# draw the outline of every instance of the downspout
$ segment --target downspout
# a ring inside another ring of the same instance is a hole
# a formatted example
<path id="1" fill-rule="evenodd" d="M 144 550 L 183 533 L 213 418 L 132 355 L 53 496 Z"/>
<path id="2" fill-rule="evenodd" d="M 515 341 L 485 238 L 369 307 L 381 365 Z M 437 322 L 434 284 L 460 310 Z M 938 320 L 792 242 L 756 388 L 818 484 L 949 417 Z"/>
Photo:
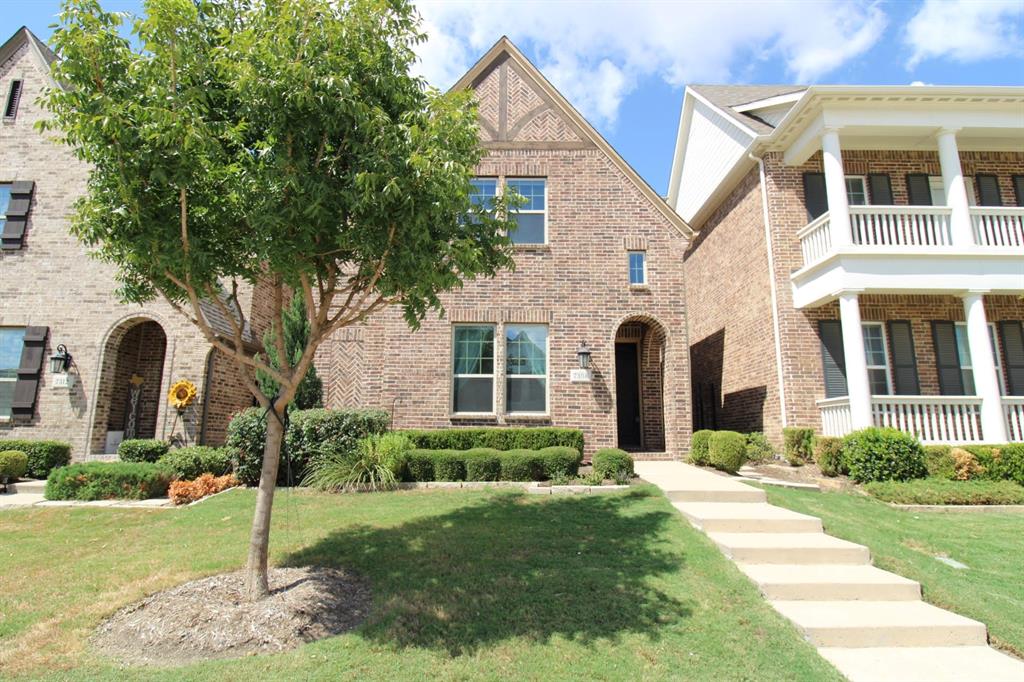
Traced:
<path id="1" fill-rule="evenodd" d="M 747 153 L 748 158 L 758 163 L 763 217 L 769 272 L 770 297 L 774 336 L 778 388 L 780 404 L 781 425 L 784 429 L 787 425 L 787 414 L 785 396 L 783 364 L 782 359 L 780 325 L 778 310 L 778 303 L 773 249 L 768 206 L 768 201 L 766 185 L 766 176 L 763 158 Z"/>

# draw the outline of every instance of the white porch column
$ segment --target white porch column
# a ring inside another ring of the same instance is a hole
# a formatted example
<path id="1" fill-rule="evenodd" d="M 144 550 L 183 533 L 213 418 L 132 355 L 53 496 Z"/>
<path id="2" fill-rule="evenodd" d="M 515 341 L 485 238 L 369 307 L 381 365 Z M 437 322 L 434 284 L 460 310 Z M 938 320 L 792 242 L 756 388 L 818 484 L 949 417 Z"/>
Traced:
<path id="1" fill-rule="evenodd" d="M 858 298 L 857 292 L 842 292 L 839 297 L 840 316 L 852 426 L 854 430 L 872 426 L 871 399 Z"/>
<path id="2" fill-rule="evenodd" d="M 999 387 L 999 379 L 996 371 L 983 299 L 983 293 L 971 291 L 963 297 L 966 318 L 967 334 L 976 393 L 982 398 L 981 415 L 981 423 L 984 441 L 991 443 L 1004 443 L 1008 440 Z"/>
<path id="3" fill-rule="evenodd" d="M 959 246 L 969 246 L 974 244 L 974 240 L 969 211 L 969 204 L 956 141 L 956 130 L 943 129 L 936 136 L 943 183 L 947 205 L 952 209 L 951 222 L 951 235 L 953 244 Z"/>
<path id="4" fill-rule="evenodd" d="M 829 209 L 830 231 L 833 248 L 851 244 L 851 236 L 849 212 L 845 180 L 838 130 L 834 129 L 826 129 L 822 135 L 821 141 L 823 157 L 823 166 L 826 194 Z"/>

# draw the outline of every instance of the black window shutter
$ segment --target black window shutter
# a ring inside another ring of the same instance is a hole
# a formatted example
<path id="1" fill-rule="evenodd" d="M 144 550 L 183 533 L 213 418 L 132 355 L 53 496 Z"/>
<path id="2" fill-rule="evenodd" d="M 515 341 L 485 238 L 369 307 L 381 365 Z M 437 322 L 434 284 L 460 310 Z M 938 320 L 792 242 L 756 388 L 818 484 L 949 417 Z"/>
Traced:
<path id="1" fill-rule="evenodd" d="M 928 174 L 908 174 L 906 177 L 908 197 L 908 201 L 910 205 L 921 205 L 925 206 L 932 205 L 931 192 Z"/>
<path id="2" fill-rule="evenodd" d="M 1024 175 L 1013 175 L 1013 182 L 1016 204 L 1019 207 L 1024 207 Z"/>
<path id="3" fill-rule="evenodd" d="M 869 188 L 870 200 L 870 204 L 881 205 L 894 205 L 890 178 L 888 174 L 878 173 L 872 173 L 867 176 Z"/>
<path id="4" fill-rule="evenodd" d="M 27 219 L 30 208 L 34 185 L 34 181 L 19 181 L 11 183 L 11 196 L 6 215 L 6 220 L 0 238 L 0 250 L 17 250 L 22 247 Z"/>
<path id="5" fill-rule="evenodd" d="M 1002 345 L 1002 356 L 1007 382 L 1008 395 L 1017 396 L 1024 395 L 1024 324 L 1020 321 L 1000 321 L 999 328 Z"/>
<path id="6" fill-rule="evenodd" d="M 979 174 L 975 176 L 975 184 L 978 196 L 976 198 L 979 202 L 978 206 L 1002 206 L 1002 202 L 998 184 L 997 176 L 989 174 Z"/>
<path id="7" fill-rule="evenodd" d="M 964 388 L 954 323 L 950 321 L 932 321 L 932 327 L 940 392 L 941 395 L 964 395 Z"/>
<path id="8" fill-rule="evenodd" d="M 805 200 L 805 204 L 809 221 L 812 221 L 828 211 L 828 206 L 825 185 L 824 173 L 808 172 L 803 174 L 803 180 Z"/>
<path id="9" fill-rule="evenodd" d="M 12 418 L 16 420 L 31 420 L 35 412 L 39 384 L 48 331 L 48 327 L 28 327 L 25 332 L 22 351 L 14 391 L 12 403 Z"/>
<path id="10" fill-rule="evenodd" d="M 848 395 L 845 359 L 841 323 L 835 320 L 821 320 L 819 324 L 825 393 L 826 398 L 844 397 Z"/>
<path id="11" fill-rule="evenodd" d="M 920 395 L 920 390 L 918 372 L 911 325 L 909 321 L 901 320 L 893 320 L 888 322 L 888 335 L 891 348 L 893 377 L 895 395 Z"/>

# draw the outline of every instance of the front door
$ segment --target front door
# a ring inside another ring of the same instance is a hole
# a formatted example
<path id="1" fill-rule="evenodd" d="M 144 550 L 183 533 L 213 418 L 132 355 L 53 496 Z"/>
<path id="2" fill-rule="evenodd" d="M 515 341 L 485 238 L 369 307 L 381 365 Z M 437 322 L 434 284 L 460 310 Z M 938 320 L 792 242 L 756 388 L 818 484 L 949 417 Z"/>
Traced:
<path id="1" fill-rule="evenodd" d="M 618 440 L 618 447 L 625 449 L 638 449 L 642 446 L 641 437 L 640 402 L 638 362 L 638 343 L 616 343 L 615 349 L 616 393 Z"/>

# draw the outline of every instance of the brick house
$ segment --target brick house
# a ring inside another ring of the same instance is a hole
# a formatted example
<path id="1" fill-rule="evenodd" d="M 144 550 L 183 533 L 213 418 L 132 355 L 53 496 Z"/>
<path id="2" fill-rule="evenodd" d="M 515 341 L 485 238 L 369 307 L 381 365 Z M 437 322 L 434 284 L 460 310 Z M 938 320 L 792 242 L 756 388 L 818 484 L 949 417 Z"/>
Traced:
<path id="1" fill-rule="evenodd" d="M 413 333 L 395 309 L 377 315 L 363 326 L 338 332 L 319 352 L 316 365 L 325 385 L 325 401 L 329 407 L 372 405 L 392 411 L 395 427 L 440 427 L 482 425 L 548 425 L 584 428 L 588 456 L 597 448 L 617 445 L 652 456 L 687 448 L 690 430 L 689 368 L 682 266 L 690 231 L 684 222 L 570 105 L 507 38 L 503 38 L 453 87 L 474 89 L 479 101 L 481 140 L 486 152 L 473 187 L 479 202 L 512 186 L 528 200 L 516 217 L 515 271 L 470 283 L 443 298 L 445 316 L 429 318 Z M 589 373 L 581 371 L 578 350 L 584 343 L 591 354 Z"/>
<path id="2" fill-rule="evenodd" d="M 875 423 L 915 433 L 925 442 L 1000 442 L 1024 440 L 1024 97 L 1022 87 L 872 86 L 694 86 L 685 91 L 669 191 L 670 202 L 697 233 L 685 256 L 695 427 L 763 430 L 778 443 L 783 426 L 809 426 L 824 434 L 838 435 Z"/>
<path id="3" fill-rule="evenodd" d="M 55 55 L 25 27 L 0 46 L 0 103 L 4 107 L 0 121 L 0 409 L 0 438 L 57 438 L 71 442 L 74 459 L 116 451 L 116 444 L 124 437 L 153 437 L 214 444 L 222 442 L 229 416 L 252 401 L 227 358 L 214 352 L 194 327 L 162 301 L 142 306 L 117 303 L 113 268 L 87 256 L 87 251 L 68 231 L 73 202 L 84 192 L 88 170 L 68 149 L 35 130 L 34 123 L 47 115 L 36 102 L 44 88 L 57 86 L 49 74 Z M 171 382 L 187 378 L 200 390 L 195 405 L 179 416 L 166 399 Z M 249 290 L 242 301 L 257 333 L 264 327 L 268 316 Z M 61 345 L 73 356 L 66 374 L 50 372 L 50 358 Z M 210 309 L 211 321 L 228 325 Z"/>

